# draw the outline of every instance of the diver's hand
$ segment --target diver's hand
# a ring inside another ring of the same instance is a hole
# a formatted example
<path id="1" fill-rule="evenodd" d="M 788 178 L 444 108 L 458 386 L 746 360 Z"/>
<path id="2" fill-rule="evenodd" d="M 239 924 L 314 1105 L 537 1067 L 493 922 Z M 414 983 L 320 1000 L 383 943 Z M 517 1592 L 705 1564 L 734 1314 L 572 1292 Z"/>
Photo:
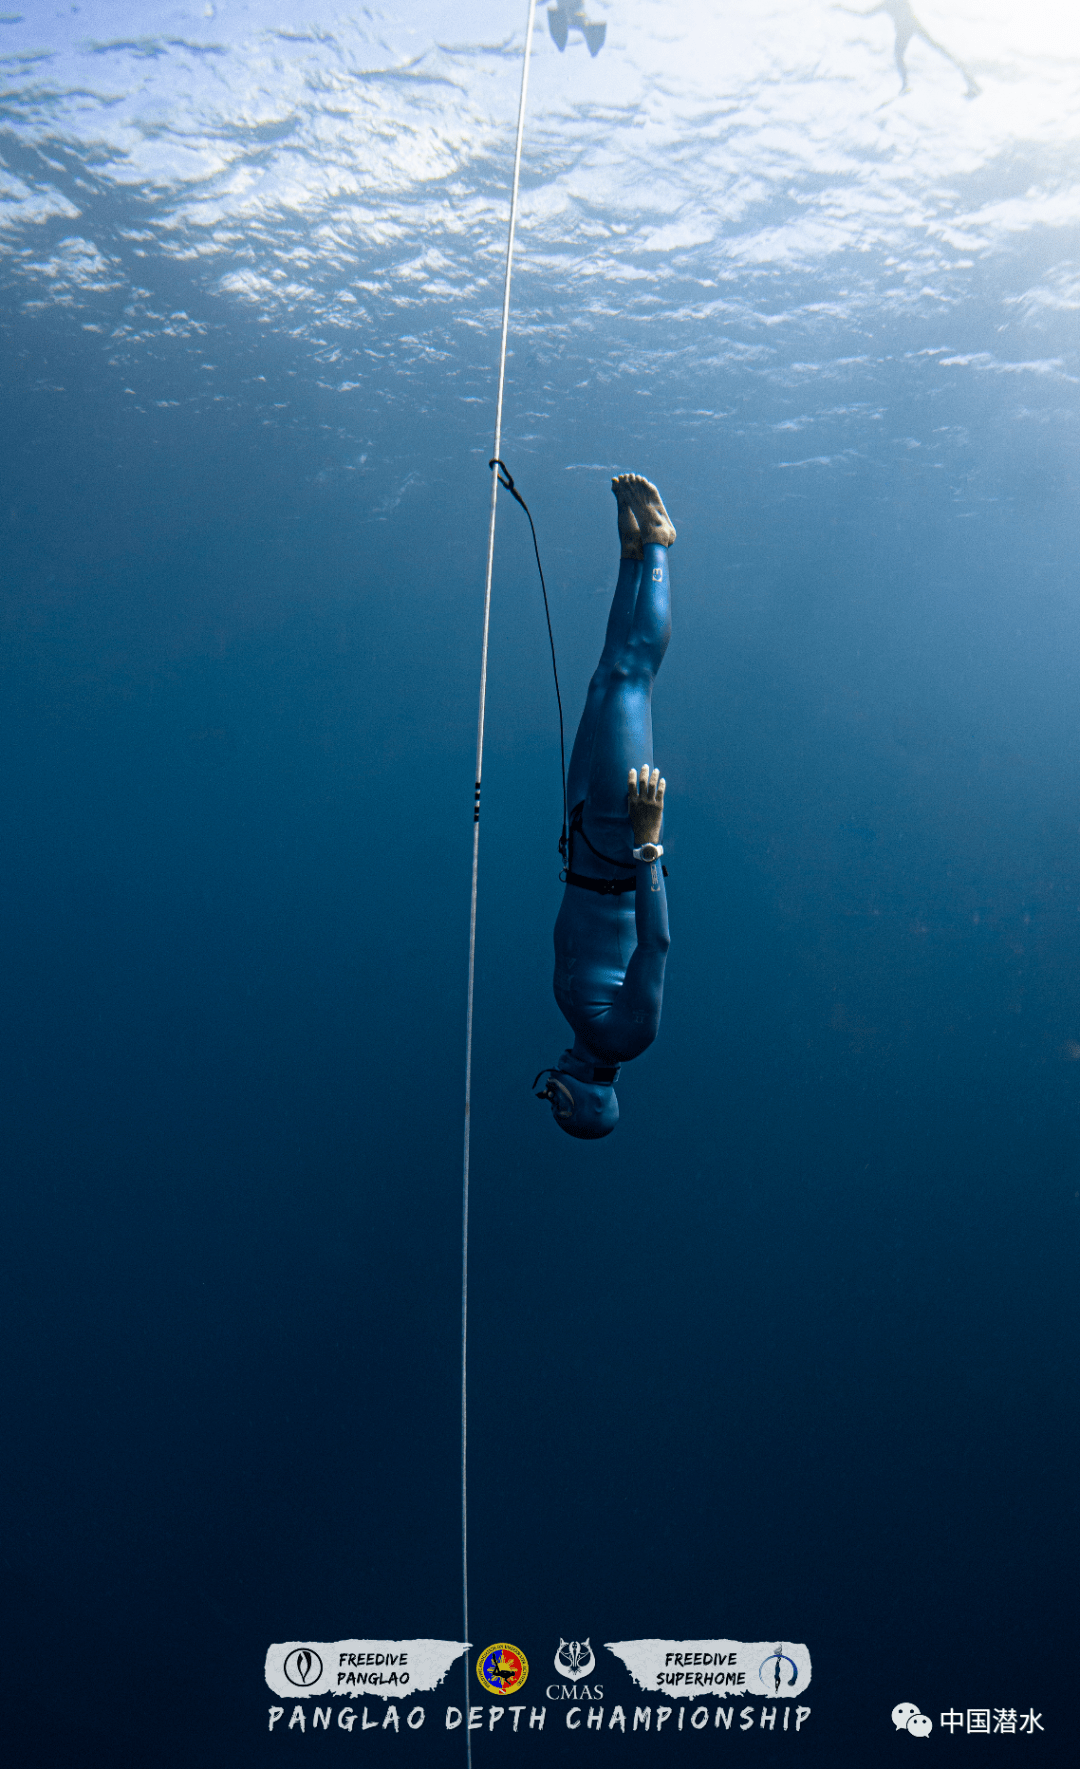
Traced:
<path id="1" fill-rule="evenodd" d="M 653 768 L 650 775 L 648 765 L 644 763 L 638 776 L 638 770 L 630 767 L 628 786 L 628 814 L 635 834 L 635 846 L 658 842 L 663 818 L 663 805 L 666 783 L 659 775 L 659 769 Z"/>

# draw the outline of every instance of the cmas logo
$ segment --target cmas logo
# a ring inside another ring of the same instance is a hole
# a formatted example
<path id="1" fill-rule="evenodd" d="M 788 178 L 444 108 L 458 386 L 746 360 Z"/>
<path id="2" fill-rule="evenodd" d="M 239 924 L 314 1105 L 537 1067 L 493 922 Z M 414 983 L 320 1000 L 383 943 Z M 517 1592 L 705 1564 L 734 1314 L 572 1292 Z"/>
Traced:
<path id="1" fill-rule="evenodd" d="M 604 1688 L 599 1684 L 590 1685 L 581 1680 L 588 1678 L 596 1665 L 595 1655 L 588 1638 L 583 1642 L 567 1641 L 561 1637 L 553 1665 L 563 1682 L 551 1684 L 546 1689 L 547 1698 L 553 1701 L 602 1700 Z"/>
<path id="2" fill-rule="evenodd" d="M 561 1638 L 554 1662 L 556 1670 L 563 1676 L 574 1681 L 587 1677 L 595 1665 L 595 1656 L 587 1638 L 583 1644 L 576 1641 L 568 1642 Z"/>
<path id="3" fill-rule="evenodd" d="M 476 1673 L 482 1685 L 492 1694 L 504 1696 L 515 1692 L 522 1687 L 528 1675 L 528 1663 L 524 1654 L 517 1648 L 509 1643 L 494 1643 L 481 1654 L 476 1666 Z"/>

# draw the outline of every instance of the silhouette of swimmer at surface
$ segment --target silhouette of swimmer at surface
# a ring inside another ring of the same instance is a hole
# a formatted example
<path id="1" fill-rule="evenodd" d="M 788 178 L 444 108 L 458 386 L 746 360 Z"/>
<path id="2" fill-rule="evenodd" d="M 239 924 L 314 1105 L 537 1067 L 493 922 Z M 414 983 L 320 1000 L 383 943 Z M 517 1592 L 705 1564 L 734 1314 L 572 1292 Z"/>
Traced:
<path id="1" fill-rule="evenodd" d="M 907 0 L 883 0 L 878 4 L 863 10 L 839 4 L 834 8 L 855 17 L 867 18 L 886 12 L 893 21 L 895 33 L 894 54 L 896 65 L 901 78 L 901 96 L 910 90 L 905 57 L 907 49 L 913 37 L 920 37 L 954 66 L 963 76 L 966 82 L 965 97 L 969 99 L 979 96 L 981 89 L 964 65 L 941 44 L 931 37 L 916 16 Z"/>
<path id="2" fill-rule="evenodd" d="M 576 1037 L 536 1097 L 550 1101 L 556 1124 L 572 1137 L 591 1140 L 611 1134 L 620 1115 L 614 1087 L 622 1063 L 637 1057 L 654 1041 L 659 1026 L 669 933 L 660 837 L 666 784 L 652 764 L 651 691 L 671 634 L 667 550 L 676 536 L 657 489 L 638 475 L 620 475 L 611 484 L 617 501 L 621 559 L 602 655 L 589 687 L 568 770 L 569 837 L 564 896 L 555 927 L 554 993 Z"/>
<path id="3" fill-rule="evenodd" d="M 548 8 L 548 18 L 550 34 L 561 54 L 565 50 L 570 30 L 575 29 L 582 33 L 591 57 L 596 57 L 604 43 L 606 35 L 606 23 L 589 21 L 580 5 L 574 5 L 572 0 L 557 0 L 557 4 Z"/>

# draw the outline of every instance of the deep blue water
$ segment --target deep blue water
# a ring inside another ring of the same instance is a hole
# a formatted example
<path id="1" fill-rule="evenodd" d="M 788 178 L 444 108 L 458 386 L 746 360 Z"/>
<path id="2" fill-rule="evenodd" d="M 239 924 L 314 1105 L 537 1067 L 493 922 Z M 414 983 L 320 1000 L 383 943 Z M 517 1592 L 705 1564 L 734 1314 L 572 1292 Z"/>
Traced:
<path id="1" fill-rule="evenodd" d="M 610 6 L 597 61 L 537 34 L 503 451 L 537 519 L 571 728 L 598 652 L 617 561 L 611 471 L 655 478 L 675 519 L 673 640 L 654 697 L 673 937 L 660 1039 L 622 1078 L 619 1131 L 597 1146 L 561 1138 L 527 1083 L 567 1042 L 549 984 L 558 884 L 558 739 L 542 609 L 525 518 L 507 499 L 498 524 L 482 833 L 470 1249 L 470 1640 L 513 1640 L 530 1656 L 536 1702 L 560 1638 L 789 1638 L 812 1651 L 811 1719 L 795 1734 L 575 1735 L 552 1703 L 543 1735 L 477 1734 L 476 1762 L 716 1755 L 857 1769 L 909 1753 L 1076 1761 L 1076 1262 L 1080 1198 L 1080 619 L 1077 575 L 1080 39 L 1052 6 L 921 9 L 984 86 L 969 106 L 949 65 L 913 47 L 911 98 L 897 104 L 888 25 L 782 5 L 710 10 Z M 461 1125 L 473 761 L 498 305 L 522 19 L 492 5 L 379 13 L 102 3 L 3 23 L 2 421 L 5 1523 L 4 1759 L 16 1765 L 219 1766 L 358 1754 L 464 1763 L 441 1715 L 465 1686 L 455 1669 L 416 1735 L 268 1730 L 263 1658 L 271 1640 L 460 1637 L 459 1382 Z M 1041 1714 L 1043 1733 L 971 1743 L 938 1715 L 988 1706 Z M 936 1721 L 926 1744 L 895 1733 L 888 1711 L 910 1698 Z M 644 1699 L 607 1655 L 607 1701 Z"/>

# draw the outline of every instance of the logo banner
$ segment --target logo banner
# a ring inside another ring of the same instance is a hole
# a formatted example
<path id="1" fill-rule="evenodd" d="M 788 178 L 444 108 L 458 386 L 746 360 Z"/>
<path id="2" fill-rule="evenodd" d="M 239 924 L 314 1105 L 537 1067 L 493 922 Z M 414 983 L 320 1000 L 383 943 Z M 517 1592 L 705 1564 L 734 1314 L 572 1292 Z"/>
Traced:
<path id="1" fill-rule="evenodd" d="M 806 1645 L 787 1642 L 741 1642 L 729 1640 L 677 1640 L 645 1639 L 605 1643 L 607 1649 L 621 1659 L 640 1688 L 672 1696 L 697 1697 L 710 1694 L 794 1697 L 807 1688 L 811 1679 L 811 1662 Z"/>
<path id="2" fill-rule="evenodd" d="M 274 1694 L 290 1698 L 336 1694 L 377 1696 L 387 1700 L 432 1690 L 442 1683 L 453 1664 L 468 1648 L 469 1643 L 421 1638 L 406 1640 L 341 1640 L 334 1642 L 289 1642 L 270 1645 L 265 1660 L 265 1680 Z"/>

